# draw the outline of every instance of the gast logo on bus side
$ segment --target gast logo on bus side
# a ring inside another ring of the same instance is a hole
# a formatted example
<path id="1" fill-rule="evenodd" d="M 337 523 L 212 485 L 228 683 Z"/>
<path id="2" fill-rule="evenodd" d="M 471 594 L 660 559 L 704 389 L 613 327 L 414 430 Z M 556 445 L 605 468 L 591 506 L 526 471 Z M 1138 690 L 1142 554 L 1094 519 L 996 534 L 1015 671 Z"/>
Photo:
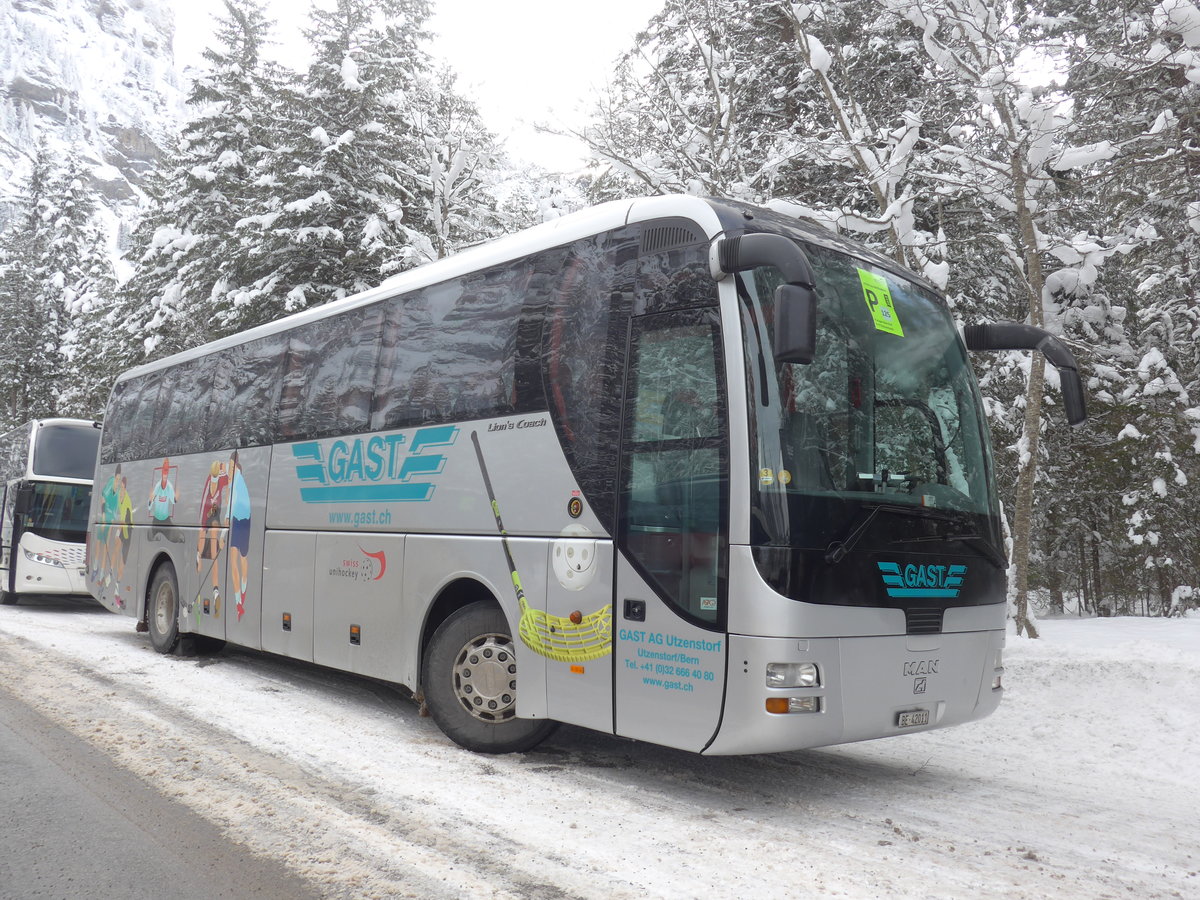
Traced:
<path id="1" fill-rule="evenodd" d="M 924 565 L 908 564 L 901 569 L 899 564 L 892 562 L 878 562 L 878 566 L 889 597 L 906 598 L 950 599 L 958 596 L 967 570 L 966 565 Z"/>
<path id="2" fill-rule="evenodd" d="M 456 441 L 460 430 L 454 426 L 421 428 L 412 434 L 410 443 L 406 434 L 377 435 L 336 440 L 329 444 L 327 454 L 319 442 L 305 442 L 292 445 L 298 479 L 313 485 L 299 488 L 304 503 L 342 503 L 408 501 L 429 501 L 433 495 L 435 484 L 426 478 L 442 473 L 447 458 L 443 454 L 426 452 L 432 448 L 452 446 Z"/>

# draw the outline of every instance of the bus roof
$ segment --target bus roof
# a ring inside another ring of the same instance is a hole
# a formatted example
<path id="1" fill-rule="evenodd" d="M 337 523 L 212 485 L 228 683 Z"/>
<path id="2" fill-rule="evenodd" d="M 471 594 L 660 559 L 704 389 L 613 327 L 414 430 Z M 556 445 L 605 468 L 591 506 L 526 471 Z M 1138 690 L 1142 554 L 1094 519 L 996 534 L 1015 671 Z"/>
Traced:
<path id="1" fill-rule="evenodd" d="M 72 425 L 89 428 L 96 428 L 100 424 L 91 420 L 59 417 L 36 419 L 30 420 L 0 435 L 0 441 L 23 432 L 28 432 L 49 425 Z"/>
<path id="2" fill-rule="evenodd" d="M 366 291 L 318 306 L 127 370 L 115 380 L 119 382 L 165 368 L 367 304 L 594 235 L 635 222 L 664 218 L 683 218 L 696 222 L 710 240 L 725 232 L 746 230 L 751 215 L 764 214 L 753 230 L 781 231 L 792 237 L 868 259 L 880 267 L 896 271 L 913 280 L 923 281 L 893 260 L 814 223 L 762 207 L 731 201 L 686 195 L 665 195 L 653 197 L 610 201 L 465 249 L 448 257 L 407 270 Z"/>
<path id="3" fill-rule="evenodd" d="M 129 369 L 118 377 L 119 382 L 196 358 L 382 299 L 430 285 L 486 267 L 616 228 L 634 221 L 671 216 L 688 218 L 698 222 L 711 237 L 721 230 L 720 222 L 711 205 L 701 198 L 688 196 L 665 196 L 641 199 L 610 201 L 467 249 L 445 258 L 413 268 L 388 279 L 378 286 L 340 300 L 330 302 L 176 354 Z"/>

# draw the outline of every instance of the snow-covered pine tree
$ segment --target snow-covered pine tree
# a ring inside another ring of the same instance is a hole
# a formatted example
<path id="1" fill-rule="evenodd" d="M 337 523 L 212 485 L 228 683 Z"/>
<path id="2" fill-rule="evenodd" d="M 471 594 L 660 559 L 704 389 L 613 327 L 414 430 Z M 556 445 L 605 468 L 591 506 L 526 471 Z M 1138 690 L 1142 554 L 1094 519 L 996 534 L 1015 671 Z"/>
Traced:
<path id="1" fill-rule="evenodd" d="M 1145 591 L 1146 605 L 1167 614 L 1200 586 L 1200 563 L 1193 549 L 1200 538 L 1193 487 L 1200 475 L 1200 111 L 1200 9 L 1193 0 L 1168 0 L 1150 5 L 1118 0 L 1091 0 L 1073 12 L 1089 24 L 1087 40 L 1066 43 L 1067 88 L 1075 102 L 1076 140 L 1110 161 L 1083 171 L 1107 232 L 1128 237 L 1133 248 L 1117 263 L 1098 272 L 1097 286 L 1123 301 L 1131 344 L 1122 358 L 1113 362 L 1109 379 L 1096 379 L 1110 412 L 1100 425 L 1111 443 L 1096 455 L 1099 464 L 1110 458 L 1119 463 L 1110 484 L 1114 495 L 1112 569 L 1116 589 L 1131 597 Z"/>
<path id="2" fill-rule="evenodd" d="M 593 124 L 580 135 L 594 150 L 597 197 L 652 192 L 685 191 L 764 202 L 774 200 L 791 211 L 854 233 L 944 284 L 945 266 L 938 257 L 936 203 L 916 199 L 937 187 L 922 181 L 921 155 L 933 149 L 920 138 L 925 121 L 953 121 L 962 101 L 926 78 L 925 60 L 917 42 L 899 30 L 904 20 L 869 0 L 851 0 L 836 4 L 749 3 L 744 0 L 669 0 L 621 61 L 606 94 L 600 98 Z"/>
<path id="3" fill-rule="evenodd" d="M 738 0 L 668 0 L 617 64 L 609 85 L 596 100 L 591 123 L 576 134 L 593 152 L 593 198 L 681 192 L 755 200 L 765 197 L 794 161 L 781 153 L 780 134 L 791 133 L 791 122 L 777 110 L 787 102 L 788 79 L 774 70 L 783 22 L 780 5 Z"/>
<path id="4" fill-rule="evenodd" d="M 421 73 L 408 97 L 407 115 L 417 133 L 419 153 L 403 162 L 417 191 L 420 220 L 401 223 L 409 242 L 396 262 L 409 265 L 445 257 L 455 249 L 494 237 L 514 228 L 534 224 L 529 220 L 514 223 L 504 212 L 506 161 L 496 138 L 484 126 L 476 106 L 457 92 L 453 72 L 444 68 L 435 72 Z"/>
<path id="5" fill-rule="evenodd" d="M 314 6 L 306 33 L 314 56 L 301 88 L 291 95 L 258 182 L 271 189 L 256 212 L 242 220 L 237 229 L 250 269 L 241 289 L 229 294 L 239 329 L 377 285 L 384 276 L 414 260 L 411 231 L 428 233 L 414 161 L 426 155 L 421 136 L 409 112 L 409 97 L 418 90 L 420 76 L 430 68 L 425 25 L 431 11 L 427 0 L 338 0 L 330 9 Z"/>
<path id="6" fill-rule="evenodd" d="M 678 190 L 793 201 L 792 210 L 822 218 L 835 228 L 890 234 L 892 250 L 948 289 L 951 300 L 977 320 L 1007 318 L 1042 323 L 1089 348 L 1095 387 L 1103 389 L 1123 364 L 1129 369 L 1128 311 L 1098 279 L 1109 259 L 1136 259 L 1154 233 L 1132 218 L 1116 226 L 1104 211 L 1114 199 L 1094 189 L 1139 155 L 1164 124 L 1155 118 L 1122 117 L 1123 127 L 1085 135 L 1080 114 L 1059 86 L 1040 86 L 1029 70 L 1061 59 L 1070 48 L 1109 52 L 1088 36 L 1098 22 L 1121 22 L 1121 15 L 1064 16 L 1052 3 L 1016 8 L 983 0 L 879 0 L 873 3 L 754 4 L 753 16 L 736 0 L 669 0 L 623 63 L 586 136 L 603 167 L 597 189 L 610 194 Z M 998 355 L 980 365 L 995 422 L 1011 434 L 1014 492 L 1007 508 L 1016 515 L 1014 599 L 1021 630 L 1034 632 L 1025 604 L 1037 517 L 1033 497 L 1043 429 L 1044 363 L 1040 357 Z M 1174 66 L 1178 71 L 1195 61 L 1193 0 L 1166 0 L 1141 16 L 1159 31 L 1142 64 Z M 1097 442 L 1066 443 L 1055 422 L 1056 455 L 1077 464 L 1087 459 Z M 1073 509 L 1069 484 L 1084 492 L 1087 486 L 1068 479 L 1043 487 Z M 1062 515 L 1059 529 L 1074 528 L 1079 520 Z M 791 60 L 779 51 L 784 37 L 791 45 Z"/>
<path id="7" fill-rule="evenodd" d="M 58 361 L 54 379 L 55 407 L 60 414 L 91 418 L 99 418 L 114 374 L 106 361 L 110 334 L 106 322 L 114 300 L 116 281 L 108 237 L 97 218 L 98 205 L 88 172 L 77 152 L 71 152 L 61 167 L 52 173 L 50 184 L 41 202 L 40 218 L 47 231 L 48 244 L 42 270 L 46 274 L 42 287 L 45 308 L 54 327 Z"/>
<path id="8" fill-rule="evenodd" d="M 32 418 L 56 414 L 54 378 L 57 371 L 57 338 L 52 327 L 42 288 L 47 273 L 42 269 L 49 243 L 49 234 L 40 213 L 52 175 L 52 161 L 45 141 L 38 143 L 29 173 L 22 181 L 18 195 L 9 206 L 11 216 L 8 226 L 0 236 L 0 420 L 5 430 Z"/>
<path id="9" fill-rule="evenodd" d="M 943 204 L 955 191 L 936 175 L 937 137 L 962 120 L 970 101 L 959 85 L 932 76 L 927 58 L 909 32 L 902 17 L 870 0 L 856 0 L 850 3 L 783 4 L 791 53 L 800 61 L 793 94 L 803 98 L 809 124 L 795 136 L 812 171 L 823 173 L 821 180 L 797 179 L 791 189 L 817 207 L 808 214 L 874 244 L 943 289 L 947 287 L 945 216 L 959 212 Z"/>
<path id="10" fill-rule="evenodd" d="M 19 214 L 0 238 L 0 394 L 4 421 L 10 425 L 32 418 L 63 414 L 93 415 L 107 387 L 101 371 L 102 356 L 89 337 L 95 323 L 111 303 L 115 278 L 108 250 L 108 239 L 96 217 L 97 204 L 87 171 L 74 151 L 62 162 L 55 160 L 44 141 L 38 147 L 19 199 Z"/>
<path id="11" fill-rule="evenodd" d="M 148 187 L 150 204 L 133 236 L 129 256 L 136 268 L 123 288 L 116 326 L 126 333 L 129 349 L 122 361 L 130 364 L 150 355 L 159 357 L 237 330 L 238 322 L 219 302 L 248 280 L 248 251 L 236 238 L 236 224 L 262 206 L 269 187 L 256 180 L 265 151 L 272 143 L 274 113 L 289 73 L 263 55 L 270 42 L 271 25 L 260 0 L 224 0 L 224 14 L 218 21 L 214 44 L 203 52 L 209 69 L 195 81 L 187 100 L 193 116 L 185 125 L 176 151 Z"/>

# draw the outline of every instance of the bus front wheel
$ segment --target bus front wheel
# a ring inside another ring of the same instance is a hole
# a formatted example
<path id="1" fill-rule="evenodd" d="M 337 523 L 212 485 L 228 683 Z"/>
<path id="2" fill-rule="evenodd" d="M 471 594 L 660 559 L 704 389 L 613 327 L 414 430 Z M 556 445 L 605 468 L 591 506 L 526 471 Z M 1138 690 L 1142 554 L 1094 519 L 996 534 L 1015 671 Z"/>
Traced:
<path id="1" fill-rule="evenodd" d="M 146 614 L 148 630 L 152 644 L 158 652 L 166 654 L 171 653 L 179 643 L 180 635 L 178 626 L 179 604 L 179 593 L 176 575 L 171 564 L 163 564 L 156 570 L 151 583 Z"/>
<path id="2" fill-rule="evenodd" d="M 489 602 L 475 602 L 456 611 L 437 628 L 428 645 L 422 668 L 422 685 L 429 712 L 440 729 L 459 745 L 474 752 L 491 753 L 521 752 L 536 746 L 554 730 L 556 723 L 548 720 L 521 719 L 516 717 L 517 656 L 506 618 L 498 607 Z"/>
<path id="3" fill-rule="evenodd" d="M 16 605 L 18 602 L 18 595 L 12 592 L 0 590 L 0 605 Z"/>

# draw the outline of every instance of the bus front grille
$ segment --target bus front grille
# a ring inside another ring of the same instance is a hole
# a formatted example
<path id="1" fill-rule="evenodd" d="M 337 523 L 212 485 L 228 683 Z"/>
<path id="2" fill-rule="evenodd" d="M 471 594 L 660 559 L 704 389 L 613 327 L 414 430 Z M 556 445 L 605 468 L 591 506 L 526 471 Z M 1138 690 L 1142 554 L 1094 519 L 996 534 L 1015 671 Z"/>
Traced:
<path id="1" fill-rule="evenodd" d="M 942 631 L 943 614 L 944 610 L 937 608 L 910 608 L 905 610 L 906 616 L 906 630 L 908 634 L 936 634 Z"/>

